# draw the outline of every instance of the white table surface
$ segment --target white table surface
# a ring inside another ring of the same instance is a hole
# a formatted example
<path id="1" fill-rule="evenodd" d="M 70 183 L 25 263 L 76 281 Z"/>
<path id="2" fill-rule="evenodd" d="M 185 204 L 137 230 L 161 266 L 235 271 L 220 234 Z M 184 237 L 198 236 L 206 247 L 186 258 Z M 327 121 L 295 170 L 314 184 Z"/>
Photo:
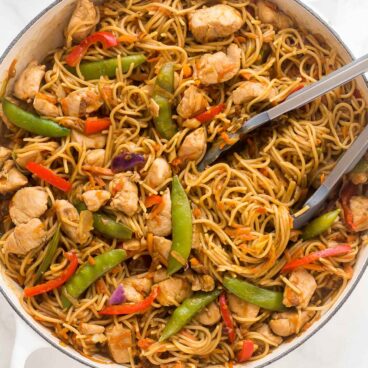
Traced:
<path id="1" fill-rule="evenodd" d="M 322 330 L 305 344 L 282 360 L 271 365 L 270 368 L 311 368 L 345 368 L 349 367 L 360 368 L 368 367 L 368 272 L 366 272 L 356 289 L 342 308 Z M 368 0 L 304 0 L 332 25 L 351 49 L 356 57 L 368 52 Z M 0 0 L 0 54 L 22 28 L 39 12 L 52 2 L 52 0 Z M 8 368 L 15 334 L 15 314 L 0 294 L 0 368 Z M 25 367 L 16 368 L 80 368 L 84 367 L 50 347 L 34 352 L 28 359 Z"/>

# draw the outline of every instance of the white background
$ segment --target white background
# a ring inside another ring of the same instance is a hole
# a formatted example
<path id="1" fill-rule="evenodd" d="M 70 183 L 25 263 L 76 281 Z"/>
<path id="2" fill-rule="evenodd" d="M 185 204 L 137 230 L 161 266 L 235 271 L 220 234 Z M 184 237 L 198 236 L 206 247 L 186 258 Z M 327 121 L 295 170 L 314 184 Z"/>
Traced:
<path id="1" fill-rule="evenodd" d="M 305 344 L 282 360 L 275 363 L 269 368 L 311 368 L 351 368 L 363 368 L 368 367 L 368 271 L 350 298 L 337 314 L 317 335 L 313 337 Z M 368 52 L 368 0 L 303 0 L 331 24 L 350 48 L 356 57 Z M 0 53 L 2 53 L 8 44 L 29 21 L 44 8 L 52 2 L 52 0 L 0 0 Z M 0 294 L 0 368 L 9 368 L 9 362 L 15 334 L 15 315 Z M 54 349 L 50 348 L 40 350 L 29 357 L 25 367 L 15 367 L 18 368 L 80 368 L 84 367 Z M 21 342 L 27 345 L 27 340 Z"/>

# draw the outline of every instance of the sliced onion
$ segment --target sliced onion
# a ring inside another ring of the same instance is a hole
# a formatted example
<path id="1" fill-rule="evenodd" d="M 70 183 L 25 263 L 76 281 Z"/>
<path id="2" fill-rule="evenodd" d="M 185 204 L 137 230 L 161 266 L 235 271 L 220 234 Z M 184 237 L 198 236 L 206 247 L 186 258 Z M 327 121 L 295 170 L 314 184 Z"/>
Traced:
<path id="1" fill-rule="evenodd" d="M 126 171 L 135 167 L 144 165 L 145 161 L 144 155 L 140 154 L 133 153 L 127 152 L 123 152 L 118 155 L 114 157 L 111 164 L 111 168 L 113 172 L 119 172 Z"/>
<path id="2" fill-rule="evenodd" d="M 126 298 L 123 286 L 120 283 L 119 285 L 113 292 L 110 298 L 109 299 L 108 304 L 111 305 L 122 304 L 126 299 Z"/>

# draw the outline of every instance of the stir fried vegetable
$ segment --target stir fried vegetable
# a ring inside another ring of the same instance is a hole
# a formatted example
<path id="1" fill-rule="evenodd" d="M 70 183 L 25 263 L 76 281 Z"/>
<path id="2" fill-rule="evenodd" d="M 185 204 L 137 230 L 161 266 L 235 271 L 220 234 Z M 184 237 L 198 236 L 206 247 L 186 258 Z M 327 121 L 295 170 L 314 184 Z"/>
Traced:
<path id="1" fill-rule="evenodd" d="M 245 281 L 234 278 L 229 277 L 225 277 L 223 284 L 226 289 L 237 296 L 241 299 L 258 306 L 268 310 L 275 311 L 281 311 L 285 309 L 285 307 L 282 302 L 283 298 L 283 293 L 281 292 L 264 289 L 256 286 Z"/>
<path id="2" fill-rule="evenodd" d="M 71 300 L 78 298 L 83 292 L 99 278 L 126 259 L 126 252 L 121 249 L 114 249 L 99 255 L 93 258 L 93 264 L 90 263 L 86 263 L 80 266 L 77 271 L 63 287 L 62 292 L 61 300 L 64 308 L 67 308 L 71 306 Z"/>
<path id="3" fill-rule="evenodd" d="M 122 152 L 113 158 L 111 165 L 111 168 L 114 173 L 125 171 L 135 168 L 135 167 L 144 165 L 145 161 L 145 157 L 141 154 L 137 154 L 128 152 Z"/>
<path id="4" fill-rule="evenodd" d="M 229 310 L 225 294 L 221 294 L 219 298 L 220 309 L 222 317 L 226 327 L 226 331 L 228 335 L 229 339 L 229 340 L 232 344 L 235 340 L 235 333 L 233 321 Z"/>
<path id="5" fill-rule="evenodd" d="M 2 107 L 5 115 L 9 120 L 12 123 L 18 127 L 27 131 L 34 134 L 47 137 L 64 137 L 70 134 L 70 130 L 64 127 L 63 127 L 51 120 L 43 119 L 36 115 L 26 111 L 22 109 L 16 105 L 5 99 L 4 99 L 2 103 Z"/>
<path id="6" fill-rule="evenodd" d="M 84 133 L 87 135 L 92 134 L 94 134 L 100 132 L 106 129 L 111 125 L 111 121 L 110 118 L 90 118 L 85 121 Z"/>
<path id="7" fill-rule="evenodd" d="M 168 272 L 170 275 L 176 272 L 184 266 L 190 254 L 192 243 L 192 217 L 190 204 L 186 194 L 177 176 L 174 176 L 172 183 L 171 199 L 172 205 L 171 211 L 172 213 L 172 237 L 173 239 L 168 264 Z"/>
<path id="8" fill-rule="evenodd" d="M 196 119 L 202 123 L 204 123 L 208 122 L 212 120 L 219 114 L 224 110 L 225 106 L 224 104 L 219 104 L 221 105 L 214 106 L 212 107 L 208 110 L 194 117 Z"/>
<path id="9" fill-rule="evenodd" d="M 308 240 L 315 237 L 320 234 L 321 234 L 330 228 L 338 216 L 340 212 L 340 208 L 330 212 L 328 212 L 318 217 L 309 223 L 304 229 L 303 234 L 302 232 L 302 237 L 304 240 Z"/>
<path id="10" fill-rule="evenodd" d="M 115 289 L 111 295 L 108 302 L 109 305 L 113 305 L 120 304 L 124 302 L 126 298 L 123 286 L 120 283 L 116 289 Z"/>
<path id="11" fill-rule="evenodd" d="M 250 359 L 253 354 L 255 349 L 254 344 L 251 340 L 244 340 L 243 343 L 241 351 L 239 351 L 237 358 L 238 362 L 241 363 L 242 363 Z"/>
<path id="12" fill-rule="evenodd" d="M 185 300 L 180 306 L 175 309 L 161 334 L 159 341 L 164 341 L 181 330 L 186 324 L 190 322 L 192 318 L 218 297 L 221 292 L 220 290 L 216 290 L 207 293 L 203 292 L 197 292 L 191 297 Z"/>

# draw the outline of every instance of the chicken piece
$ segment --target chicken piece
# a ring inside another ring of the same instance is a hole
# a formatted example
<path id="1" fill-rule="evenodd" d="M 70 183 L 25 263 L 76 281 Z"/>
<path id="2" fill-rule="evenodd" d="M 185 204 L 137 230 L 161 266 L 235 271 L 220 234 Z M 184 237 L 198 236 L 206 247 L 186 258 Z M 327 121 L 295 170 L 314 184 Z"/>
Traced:
<path id="1" fill-rule="evenodd" d="M 104 344 L 107 340 L 107 338 L 105 334 L 101 333 L 97 334 L 95 334 L 88 336 L 89 337 L 85 339 L 86 342 L 96 344 Z"/>
<path id="2" fill-rule="evenodd" d="M 18 98 L 22 100 L 30 102 L 36 95 L 39 91 L 41 82 L 45 74 L 45 65 L 39 65 L 37 61 L 31 61 L 28 65 L 22 72 L 16 81 L 14 85 L 14 95 Z"/>
<path id="3" fill-rule="evenodd" d="M 172 230 L 171 215 L 171 202 L 170 191 L 167 187 L 162 197 L 162 208 L 161 212 L 153 214 L 155 215 L 150 214 L 147 220 L 147 230 L 155 235 L 164 237 L 170 235 Z"/>
<path id="4" fill-rule="evenodd" d="M 267 1 L 260 0 L 262 1 L 258 1 L 258 16 L 262 23 L 268 23 L 273 25 L 277 29 L 282 29 L 289 28 L 293 26 L 293 22 L 287 15 L 282 12 L 273 4 Z"/>
<path id="5" fill-rule="evenodd" d="M 306 322 L 310 319 L 310 315 L 308 312 L 302 311 L 299 319 L 298 312 L 292 312 L 276 313 L 272 315 L 272 320 L 268 323 L 274 333 L 279 336 L 286 337 L 299 332 Z"/>
<path id="6" fill-rule="evenodd" d="M 6 147 L 0 146 L 0 166 L 2 166 L 5 162 L 7 160 L 10 158 L 12 151 Z"/>
<path id="7" fill-rule="evenodd" d="M 81 323 L 79 327 L 81 333 L 85 335 L 103 334 L 105 330 L 105 327 L 100 325 L 93 324 L 87 323 Z"/>
<path id="8" fill-rule="evenodd" d="M 122 280 L 122 285 L 124 289 L 124 294 L 128 302 L 132 302 L 136 303 L 143 300 L 150 291 L 152 286 L 152 280 L 148 278 L 144 277 L 130 277 Z"/>
<path id="9" fill-rule="evenodd" d="M 155 284 L 165 280 L 169 278 L 170 276 L 167 272 L 167 270 L 163 268 L 160 269 L 154 272 L 153 281 Z"/>
<path id="10" fill-rule="evenodd" d="M 54 206 L 63 231 L 73 242 L 80 244 L 86 243 L 90 236 L 90 232 L 93 228 L 93 219 L 91 214 L 89 211 L 82 211 L 80 215 L 77 210 L 71 203 L 66 200 L 56 200 Z M 91 215 L 86 218 L 87 222 L 83 221 L 84 217 L 82 219 L 82 213 L 88 213 Z"/>
<path id="11" fill-rule="evenodd" d="M 197 321 L 202 324 L 205 325 L 210 326 L 215 324 L 219 322 L 221 318 L 221 315 L 220 310 L 218 306 L 215 302 L 212 302 L 203 310 L 196 316 Z"/>
<path id="12" fill-rule="evenodd" d="M 14 162 L 11 160 L 7 160 L 4 164 L 2 169 L 0 173 L 0 194 L 4 194 L 8 193 L 13 192 L 24 186 L 28 183 L 28 178 L 19 171 L 14 167 Z"/>
<path id="13" fill-rule="evenodd" d="M 190 133 L 186 136 L 178 151 L 178 157 L 184 162 L 188 160 L 191 161 L 196 161 L 200 159 L 204 155 L 207 146 L 206 141 L 206 131 L 204 127 L 201 127 Z"/>
<path id="14" fill-rule="evenodd" d="M 51 117 L 55 117 L 59 116 L 59 109 L 57 105 L 56 106 L 57 100 L 55 97 L 42 93 L 37 93 L 34 98 L 33 105 L 34 109 L 41 115 Z"/>
<path id="15" fill-rule="evenodd" d="M 128 177 L 124 174 L 118 174 L 114 176 L 112 183 L 112 188 L 117 191 L 113 198 L 111 202 L 111 207 L 122 212 L 128 216 L 133 216 L 138 210 L 138 188 L 136 184 Z"/>
<path id="16" fill-rule="evenodd" d="M 362 196 L 353 196 L 350 200 L 350 201 L 349 205 L 352 212 L 353 218 L 353 223 L 355 226 L 354 231 L 358 232 L 363 231 L 368 229 L 368 197 Z"/>
<path id="17" fill-rule="evenodd" d="M 201 56 L 196 65 L 196 73 L 202 84 L 208 85 L 220 83 L 225 82 L 229 80 L 235 76 L 238 72 L 240 68 L 240 63 L 241 51 L 239 47 L 235 44 L 231 44 L 227 50 L 227 54 L 221 51 L 213 54 L 205 54 Z"/>
<path id="18" fill-rule="evenodd" d="M 129 350 L 132 346 L 132 337 L 131 332 L 128 328 L 124 328 L 121 324 L 120 324 L 110 327 L 106 330 L 107 343 L 109 351 L 114 361 L 121 364 L 130 362 L 130 355 Z"/>
<path id="19" fill-rule="evenodd" d="M 161 305 L 166 306 L 177 305 L 184 301 L 191 294 L 191 290 L 189 282 L 182 278 L 176 277 L 171 277 L 167 279 L 158 283 L 159 289 L 157 297 L 157 300 Z"/>
<path id="20" fill-rule="evenodd" d="M 171 169 L 169 165 L 165 159 L 160 157 L 155 159 L 149 169 L 147 175 L 145 179 L 145 183 L 151 187 L 154 188 L 160 187 L 164 182 L 170 178 L 171 178 L 172 174 Z"/>
<path id="21" fill-rule="evenodd" d="M 35 218 L 24 224 L 17 225 L 14 230 L 6 240 L 3 249 L 5 253 L 12 253 L 20 255 L 24 255 L 29 252 L 29 251 L 42 245 L 47 241 L 47 235 L 43 223 L 38 219 Z"/>
<path id="22" fill-rule="evenodd" d="M 292 272 L 289 281 L 299 289 L 301 293 L 297 294 L 293 289 L 286 285 L 284 292 L 283 304 L 288 307 L 294 307 L 299 306 L 302 308 L 306 308 L 317 287 L 317 284 L 313 276 L 304 269 L 300 268 Z"/>
<path id="23" fill-rule="evenodd" d="M 88 149 L 101 149 L 105 147 L 107 138 L 106 135 L 100 134 L 101 133 L 93 134 L 87 136 L 81 133 L 74 129 L 71 132 L 71 142 L 74 142 L 80 145 L 85 145 L 87 150 Z"/>
<path id="24" fill-rule="evenodd" d="M 102 167 L 104 166 L 105 150 L 103 149 L 91 149 L 93 150 L 88 150 L 85 157 L 84 163 L 88 165 Z"/>
<path id="25" fill-rule="evenodd" d="M 153 239 L 153 252 L 152 256 L 157 255 L 160 261 L 163 265 L 167 266 L 168 262 L 169 254 L 171 249 L 172 241 L 163 237 L 159 236 L 154 236 Z"/>
<path id="26" fill-rule="evenodd" d="M 222 4 L 218 4 L 208 8 L 203 8 L 195 11 L 189 15 L 189 27 L 196 41 L 202 43 L 206 43 L 209 41 L 215 40 L 219 38 L 228 36 L 239 30 L 243 26 L 243 21 L 241 15 L 237 10 L 230 6 Z"/>
<path id="27" fill-rule="evenodd" d="M 138 253 L 142 252 L 147 249 L 147 245 L 146 241 L 142 238 L 141 240 L 135 239 L 128 240 L 123 242 L 123 249 L 127 251 L 127 252 L 131 252 Z"/>
<path id="28" fill-rule="evenodd" d="M 230 310 L 237 316 L 242 319 L 246 319 L 250 322 L 256 318 L 259 312 L 260 308 L 256 305 L 247 302 L 241 299 L 235 295 L 233 294 L 228 294 L 228 301 Z"/>
<path id="29" fill-rule="evenodd" d="M 99 210 L 101 207 L 105 205 L 110 198 L 111 196 L 110 192 L 105 190 L 91 190 L 84 192 L 82 195 L 83 200 L 87 207 L 89 211 L 95 212 Z"/>
<path id="30" fill-rule="evenodd" d="M 89 0 L 79 0 L 74 11 L 73 12 L 66 30 L 66 35 L 71 36 L 73 40 L 77 43 L 81 41 L 89 35 L 94 29 L 99 19 L 96 7 L 92 4 L 94 3 Z"/>
<path id="31" fill-rule="evenodd" d="M 23 188 L 16 192 L 11 201 L 9 207 L 9 214 L 14 224 L 18 225 L 29 221 L 34 218 L 38 218 L 46 212 L 47 208 L 48 196 L 47 192 L 43 187 L 38 186 L 36 187 L 29 187 Z"/>
<path id="32" fill-rule="evenodd" d="M 191 283 L 191 289 L 194 291 L 200 291 L 198 290 L 209 292 L 207 291 L 211 291 L 214 289 L 215 285 L 214 279 L 209 275 L 200 275 L 192 273 L 190 270 L 184 273 L 184 277 Z"/>
<path id="33" fill-rule="evenodd" d="M 102 106 L 103 100 L 97 90 L 89 87 L 76 90 L 68 94 L 65 98 L 61 99 L 61 104 L 64 115 L 76 117 L 81 117 L 96 111 Z"/>
<path id="34" fill-rule="evenodd" d="M 43 158 L 41 152 L 39 151 L 27 151 L 29 152 L 25 152 L 19 155 L 17 153 L 15 161 L 19 166 L 25 168 L 28 163 L 30 162 L 34 162 L 39 163 L 41 162 Z"/>
<path id="35" fill-rule="evenodd" d="M 261 326 L 256 329 L 256 332 L 260 333 L 262 335 L 272 344 L 270 345 L 276 346 L 280 345 L 283 341 L 283 339 L 279 336 L 274 335 L 271 330 L 269 326 L 265 323 L 264 322 Z"/>
<path id="36" fill-rule="evenodd" d="M 241 104 L 252 100 L 257 98 L 259 101 L 270 100 L 277 94 L 274 88 L 268 89 L 266 85 L 259 82 L 246 81 L 240 84 L 240 86 L 235 89 L 232 93 L 234 104 Z"/>
<path id="37" fill-rule="evenodd" d="M 195 86 L 192 85 L 186 89 L 182 98 L 177 108 L 178 114 L 184 118 L 191 118 L 197 115 L 206 110 L 209 104 L 203 92 Z"/>

